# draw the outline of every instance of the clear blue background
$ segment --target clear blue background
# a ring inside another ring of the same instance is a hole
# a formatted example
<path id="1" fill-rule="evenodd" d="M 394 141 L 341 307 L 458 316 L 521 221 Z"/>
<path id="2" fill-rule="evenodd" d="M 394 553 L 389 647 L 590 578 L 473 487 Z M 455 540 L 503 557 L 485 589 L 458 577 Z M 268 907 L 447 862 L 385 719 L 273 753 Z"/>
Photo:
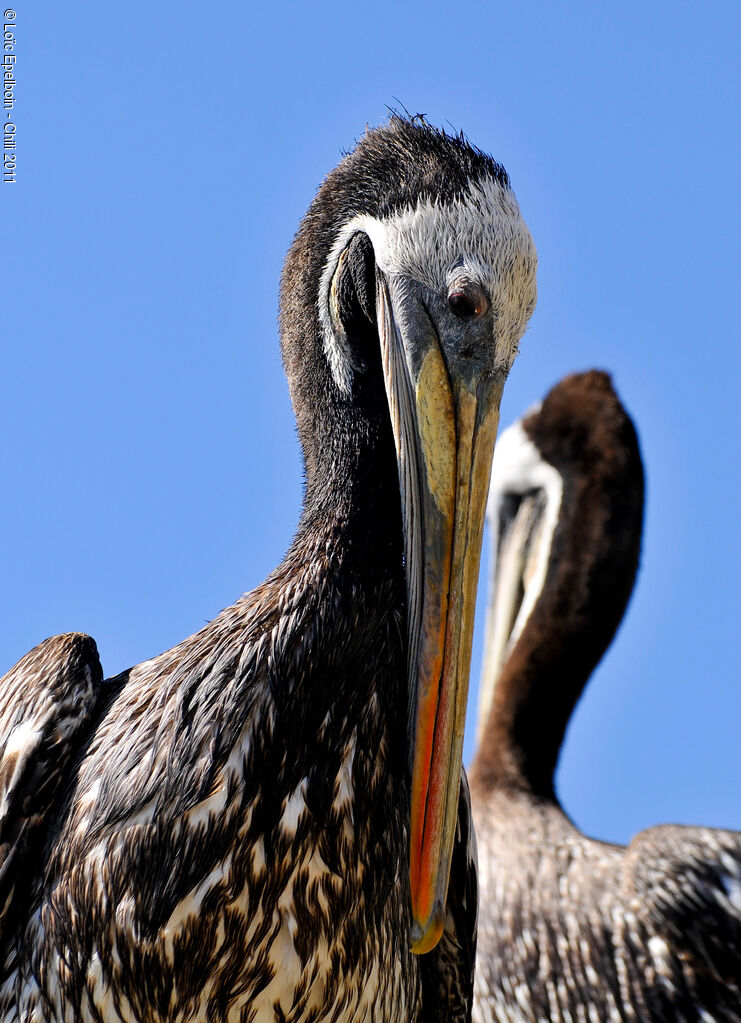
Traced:
<path id="1" fill-rule="evenodd" d="M 623 842 L 644 825 L 667 820 L 741 827 L 739 628 L 739 275 L 741 271 L 741 141 L 739 132 L 741 7 L 736 3 L 422 3 L 161 3 L 138 8 L 96 3 L 42 4 L 16 0 L 18 184 L 2 186 L 2 372 L 0 382 L 0 670 L 50 633 L 84 629 L 96 638 L 109 675 L 176 643 L 265 576 L 288 546 L 300 506 L 300 460 L 276 339 L 277 286 L 283 255 L 319 181 L 360 133 L 396 103 L 465 132 L 507 166 L 540 253 L 539 304 L 506 390 L 502 423 L 513 420 L 565 372 L 597 366 L 609 369 L 639 428 L 648 476 L 648 509 L 641 577 L 625 623 L 575 715 L 559 772 L 559 792 L 577 823 L 593 834 Z M 472 672 L 479 674 L 480 632 Z"/>

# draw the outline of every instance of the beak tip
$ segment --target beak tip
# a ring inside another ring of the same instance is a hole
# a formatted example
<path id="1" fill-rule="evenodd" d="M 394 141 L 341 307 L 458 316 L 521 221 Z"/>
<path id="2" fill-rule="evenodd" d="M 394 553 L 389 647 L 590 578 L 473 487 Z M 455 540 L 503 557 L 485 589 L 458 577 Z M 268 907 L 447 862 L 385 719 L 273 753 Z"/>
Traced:
<path id="1" fill-rule="evenodd" d="M 430 918 L 424 926 L 417 920 L 413 919 L 410 936 L 410 949 L 413 954 L 420 955 L 427 953 L 436 947 L 443 933 L 445 916 L 444 908 L 436 905 Z"/>

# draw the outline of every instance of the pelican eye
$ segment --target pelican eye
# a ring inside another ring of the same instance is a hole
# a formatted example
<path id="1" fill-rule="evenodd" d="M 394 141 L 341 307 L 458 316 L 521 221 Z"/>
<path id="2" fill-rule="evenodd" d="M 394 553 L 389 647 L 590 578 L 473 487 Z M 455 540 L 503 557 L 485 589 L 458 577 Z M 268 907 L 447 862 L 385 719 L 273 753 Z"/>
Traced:
<path id="1" fill-rule="evenodd" d="M 488 299 L 482 287 L 476 283 L 466 282 L 467 283 L 453 285 L 449 291 L 448 304 L 451 311 L 457 318 L 464 320 L 472 320 L 480 318 L 487 312 L 489 305 Z"/>

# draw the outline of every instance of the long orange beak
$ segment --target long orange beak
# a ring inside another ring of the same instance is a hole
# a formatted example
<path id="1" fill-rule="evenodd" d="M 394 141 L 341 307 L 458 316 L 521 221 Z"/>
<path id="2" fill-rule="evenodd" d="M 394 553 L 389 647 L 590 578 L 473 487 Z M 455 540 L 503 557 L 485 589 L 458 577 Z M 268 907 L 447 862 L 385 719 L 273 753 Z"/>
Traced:
<path id="1" fill-rule="evenodd" d="M 397 449 L 403 506 L 408 604 L 409 670 L 413 725 L 410 858 L 410 881 L 412 912 L 412 952 L 423 953 L 435 947 L 442 933 L 456 822 L 476 594 L 487 493 L 503 381 L 477 370 L 471 359 L 456 361 L 455 351 L 445 359 L 434 324 L 395 280 L 379 279 L 377 309 L 387 391 Z"/>

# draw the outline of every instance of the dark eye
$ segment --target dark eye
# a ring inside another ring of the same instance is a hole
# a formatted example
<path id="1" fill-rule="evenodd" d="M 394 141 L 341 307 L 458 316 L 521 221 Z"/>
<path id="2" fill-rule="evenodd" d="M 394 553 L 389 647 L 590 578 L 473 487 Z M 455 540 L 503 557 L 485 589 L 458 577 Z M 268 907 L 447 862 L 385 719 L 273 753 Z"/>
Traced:
<path id="1" fill-rule="evenodd" d="M 451 312 L 457 317 L 463 320 L 471 320 L 479 318 L 485 314 L 489 306 L 488 298 L 480 285 L 470 282 L 452 285 L 448 297 L 448 302 Z"/>

